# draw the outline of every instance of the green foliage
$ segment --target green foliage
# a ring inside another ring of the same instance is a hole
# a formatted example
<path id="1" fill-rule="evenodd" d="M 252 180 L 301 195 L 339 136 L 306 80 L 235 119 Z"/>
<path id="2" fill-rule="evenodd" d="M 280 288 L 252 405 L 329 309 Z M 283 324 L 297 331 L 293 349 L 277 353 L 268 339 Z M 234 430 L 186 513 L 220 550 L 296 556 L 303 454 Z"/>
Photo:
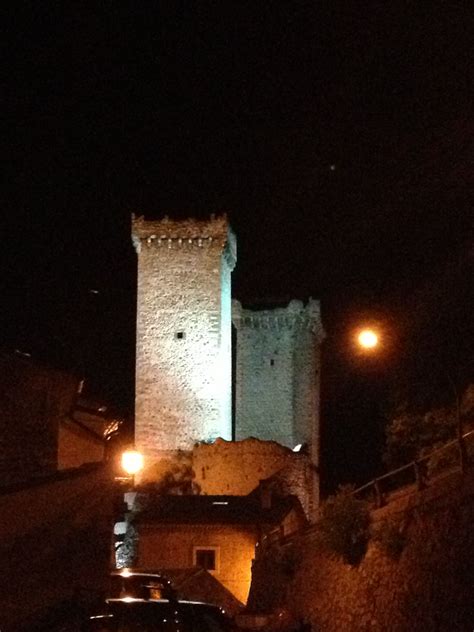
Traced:
<path id="1" fill-rule="evenodd" d="M 427 474 L 431 475 L 459 463 L 459 446 L 455 443 L 449 447 L 445 447 L 447 443 L 457 437 L 458 414 L 461 420 L 463 433 L 472 429 L 474 414 L 474 384 L 469 384 L 459 399 L 459 403 L 449 407 L 434 408 L 425 412 L 410 412 L 406 410 L 393 418 L 386 429 L 386 444 L 384 459 L 389 468 L 393 468 L 430 456 L 425 462 L 427 467 Z M 474 456 L 474 444 L 473 437 L 465 439 L 465 448 L 468 458 L 472 460 Z"/>
<path id="2" fill-rule="evenodd" d="M 200 493 L 200 487 L 194 480 L 195 474 L 190 464 L 181 463 L 175 465 L 168 471 L 164 475 L 156 485 L 156 491 L 160 494 L 164 495 L 168 494 L 175 495 L 195 495 Z"/>
<path id="3" fill-rule="evenodd" d="M 393 559 L 399 559 L 406 545 L 406 537 L 402 522 L 390 519 L 386 519 L 379 523 L 372 531 L 372 539 L 387 556 Z"/>
<path id="4" fill-rule="evenodd" d="M 162 495 L 199 495 L 201 490 L 200 487 L 195 481 L 195 473 L 192 467 L 192 461 L 190 455 L 184 452 L 179 452 L 173 459 L 166 461 L 164 468 L 158 472 L 159 478 L 157 482 L 144 486 L 144 489 L 148 488 L 149 490 Z"/>
<path id="5" fill-rule="evenodd" d="M 365 554 L 370 534 L 370 515 L 368 503 L 358 499 L 352 494 L 353 486 L 342 486 L 337 493 L 326 500 L 321 509 L 321 517 L 318 523 L 318 530 L 321 543 L 348 564 L 358 564 Z"/>
<path id="6" fill-rule="evenodd" d="M 441 471 L 459 464 L 459 444 L 455 443 L 448 447 L 445 446 L 446 442 L 439 442 L 431 446 L 420 449 L 420 457 L 427 455 L 432 455 L 426 461 L 428 478 L 436 474 Z M 444 450 L 436 451 L 436 449 L 444 447 Z"/>
<path id="7" fill-rule="evenodd" d="M 444 444 L 455 436 L 456 420 L 455 412 L 448 408 L 439 408 L 423 413 L 416 413 L 404 412 L 393 419 L 386 428 L 386 447 L 384 455 L 384 460 L 389 467 L 396 467 L 420 458 L 429 451 L 433 450 L 435 446 Z"/>

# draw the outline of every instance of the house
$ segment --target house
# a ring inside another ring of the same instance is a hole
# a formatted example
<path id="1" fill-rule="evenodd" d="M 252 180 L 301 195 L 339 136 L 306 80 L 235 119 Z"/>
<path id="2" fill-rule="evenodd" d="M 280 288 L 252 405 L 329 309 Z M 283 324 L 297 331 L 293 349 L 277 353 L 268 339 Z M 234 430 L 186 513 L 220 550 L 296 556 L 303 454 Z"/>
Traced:
<path id="1" fill-rule="evenodd" d="M 62 470 L 80 466 L 86 463 L 103 461 L 105 457 L 106 441 L 109 432 L 117 426 L 119 422 L 111 417 L 103 404 L 87 399 L 79 395 L 71 409 L 60 417 L 58 429 L 57 458 L 57 469 Z"/>
<path id="2" fill-rule="evenodd" d="M 81 395 L 82 382 L 78 376 L 33 360 L 29 354 L 0 352 L 0 484 L 6 486 L 19 483 L 54 473 L 59 470 L 75 468 L 87 463 L 104 461 L 106 444 L 105 437 L 114 420 L 107 413 L 102 405 L 89 402 Z"/>
<path id="3" fill-rule="evenodd" d="M 135 516 L 134 525 L 138 538 L 135 564 L 144 570 L 201 568 L 207 571 L 241 602 L 246 603 L 251 580 L 251 569 L 257 546 L 268 537 L 280 537 L 288 535 L 303 527 L 307 520 L 296 496 L 279 496 L 265 486 L 261 486 L 247 496 L 221 495 L 217 496 L 183 495 L 164 495 L 148 494 L 140 498 L 145 507 Z"/>

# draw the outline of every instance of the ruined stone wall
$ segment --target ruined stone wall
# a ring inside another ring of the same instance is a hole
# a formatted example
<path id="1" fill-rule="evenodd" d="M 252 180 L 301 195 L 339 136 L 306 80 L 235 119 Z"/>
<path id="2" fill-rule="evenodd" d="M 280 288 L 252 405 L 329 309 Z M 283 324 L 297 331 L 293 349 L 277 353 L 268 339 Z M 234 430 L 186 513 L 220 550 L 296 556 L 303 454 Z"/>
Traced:
<path id="1" fill-rule="evenodd" d="M 227 525 L 201 525 L 197 524 L 155 525 L 141 524 L 138 545 L 138 557 L 137 564 L 140 568 L 152 570 L 163 568 L 183 569 L 193 567 L 193 547 L 216 547 L 216 554 L 218 565 L 216 571 L 209 571 L 242 603 L 246 602 L 250 585 L 252 561 L 254 557 L 257 538 L 256 527 Z"/>
<path id="2" fill-rule="evenodd" d="M 150 459 L 156 458 L 166 451 L 191 448 L 195 441 L 213 439 L 217 437 L 231 439 L 231 374 L 230 277 L 235 261 L 235 240 L 224 217 L 204 221 L 191 220 L 176 222 L 166 219 L 158 221 L 133 220 L 132 235 L 138 256 L 135 438 L 137 447 Z"/>
<path id="3" fill-rule="evenodd" d="M 242 308 L 238 301 L 233 301 L 233 322 L 237 331 L 236 366 L 236 440 L 251 437 L 276 441 L 292 449 L 297 443 L 312 445 L 316 456 L 318 449 L 319 427 L 319 346 L 323 335 L 318 302 L 310 299 L 306 308 L 301 301 L 292 300 L 287 307 L 256 311 Z"/>
<path id="4" fill-rule="evenodd" d="M 279 488 L 285 493 L 297 495 L 308 518 L 312 519 L 318 503 L 318 482 L 316 474 L 309 457 L 301 453 L 295 453 L 275 442 L 263 441 L 253 438 L 237 442 L 228 442 L 219 440 L 212 444 L 198 444 L 193 448 L 192 459 L 195 481 L 201 487 L 201 493 L 212 495 L 228 494 L 233 495 L 247 495 L 258 486 L 260 481 L 273 477 L 279 484 Z"/>
<path id="5" fill-rule="evenodd" d="M 270 550 L 254 564 L 250 604 L 255 609 L 276 615 L 284 609 L 290 618 L 311 622 L 313 630 L 359 632 L 370 630 L 375 632 L 448 631 L 472 631 L 474 616 L 472 592 L 474 584 L 474 532 L 472 528 L 474 517 L 474 478 L 471 470 L 463 479 L 458 473 L 441 479 L 423 492 L 404 497 L 373 513 L 374 526 L 379 528 L 390 524 L 402 529 L 405 542 L 400 555 L 395 555 L 372 539 L 364 559 L 356 566 L 345 564 L 320 547 L 314 534 L 305 535 Z"/>

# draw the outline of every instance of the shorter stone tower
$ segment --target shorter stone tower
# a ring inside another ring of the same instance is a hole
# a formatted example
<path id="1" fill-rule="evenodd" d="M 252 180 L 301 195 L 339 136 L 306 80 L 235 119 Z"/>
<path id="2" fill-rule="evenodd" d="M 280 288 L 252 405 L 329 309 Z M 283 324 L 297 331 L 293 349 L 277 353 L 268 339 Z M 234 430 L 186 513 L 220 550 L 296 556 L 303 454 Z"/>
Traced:
<path id="1" fill-rule="evenodd" d="M 138 256 L 135 440 L 136 445 L 150 463 L 165 453 L 192 449 L 195 442 L 220 437 L 230 440 L 232 435 L 231 273 L 236 261 L 235 240 L 225 216 L 214 218 L 206 221 L 195 220 L 173 221 L 167 218 L 148 222 L 142 217 L 132 219 L 132 237 Z"/>
<path id="2" fill-rule="evenodd" d="M 311 299 L 306 306 L 301 301 L 292 300 L 287 307 L 258 310 L 244 309 L 238 301 L 233 301 L 232 316 L 236 331 L 235 410 L 235 434 L 237 440 L 254 437 L 264 440 L 272 440 L 290 448 L 305 443 L 310 449 L 313 464 L 319 464 L 319 433 L 320 345 L 324 335 L 321 320 L 319 302 Z"/>

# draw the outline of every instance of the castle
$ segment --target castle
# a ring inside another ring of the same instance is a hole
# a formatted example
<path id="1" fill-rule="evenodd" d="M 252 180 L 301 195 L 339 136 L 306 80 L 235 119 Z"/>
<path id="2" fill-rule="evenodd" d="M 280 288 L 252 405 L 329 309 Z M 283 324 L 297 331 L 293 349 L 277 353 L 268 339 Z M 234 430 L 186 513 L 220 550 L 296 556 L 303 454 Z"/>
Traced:
<path id="1" fill-rule="evenodd" d="M 190 452 L 199 441 L 210 445 L 219 438 L 229 442 L 241 442 L 251 436 L 264 442 L 274 442 L 291 450 L 300 445 L 305 445 L 314 465 L 318 465 L 319 441 L 319 391 L 320 345 L 323 335 L 318 301 L 310 299 L 307 305 L 293 299 L 288 306 L 261 310 L 247 309 L 231 298 L 231 274 L 237 259 L 236 240 L 225 215 L 207 220 L 146 220 L 142 217 L 132 217 L 132 238 L 138 257 L 135 444 L 149 463 L 181 450 Z"/>

